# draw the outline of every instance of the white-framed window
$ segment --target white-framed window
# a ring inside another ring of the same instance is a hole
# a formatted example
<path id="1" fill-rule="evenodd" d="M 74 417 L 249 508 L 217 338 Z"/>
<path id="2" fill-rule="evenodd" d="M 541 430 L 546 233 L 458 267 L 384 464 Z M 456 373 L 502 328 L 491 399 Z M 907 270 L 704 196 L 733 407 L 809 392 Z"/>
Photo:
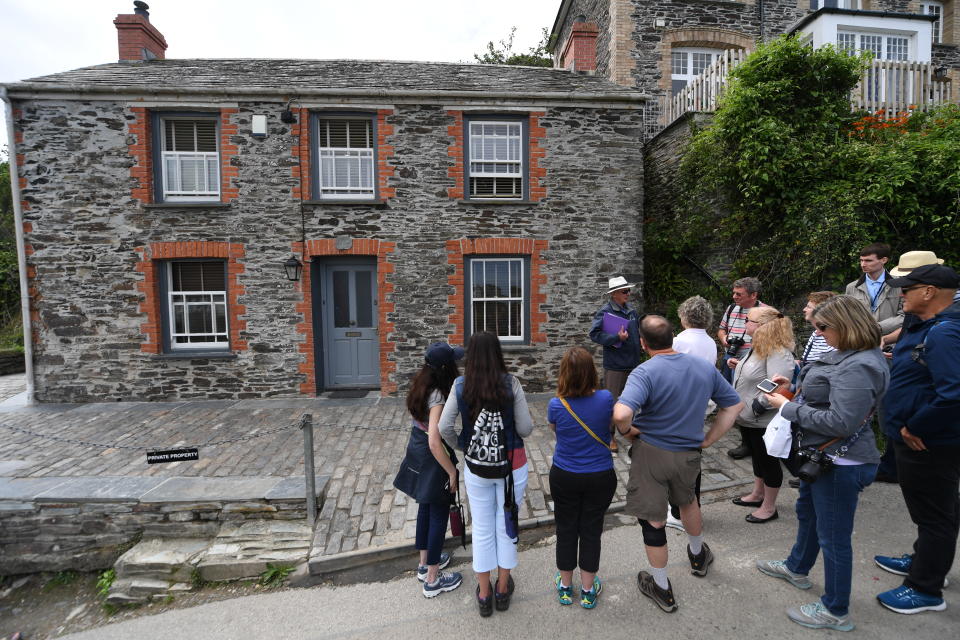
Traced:
<path id="1" fill-rule="evenodd" d="M 375 138 L 373 118 L 354 115 L 343 116 L 319 114 L 315 119 L 317 147 L 317 196 L 321 199 L 374 199 L 376 195 L 375 162 Z"/>
<path id="2" fill-rule="evenodd" d="M 192 350 L 229 350 L 229 335 L 226 290 L 226 262 L 221 260 L 165 261 L 163 270 L 165 332 L 164 341 L 167 351 Z"/>
<path id="3" fill-rule="evenodd" d="M 908 60 L 910 55 L 910 37 L 904 35 L 845 31 L 838 31 L 837 38 L 837 47 L 842 50 L 854 52 L 871 51 L 875 59 L 896 60 Z"/>
<path id="4" fill-rule="evenodd" d="M 482 331 L 488 331 L 496 334 L 502 342 L 522 343 L 529 341 L 529 258 L 522 256 L 470 257 L 467 262 L 467 315 L 470 334 Z"/>
<path id="5" fill-rule="evenodd" d="M 162 116 L 158 117 L 160 146 L 158 167 L 161 188 L 158 201 L 218 201 L 220 197 L 220 165 L 217 118 L 196 118 L 185 116 Z"/>
<path id="6" fill-rule="evenodd" d="M 671 88 L 674 95 L 700 74 L 717 59 L 723 50 L 719 49 L 686 47 L 676 47 L 671 50 Z"/>
<path id="7" fill-rule="evenodd" d="M 466 145 L 468 150 L 467 173 L 467 199 L 508 199 L 521 200 L 525 199 L 526 185 L 526 120 L 492 118 L 467 119 Z"/>
<path id="8" fill-rule="evenodd" d="M 932 40 L 933 44 L 941 44 L 943 41 L 943 20 L 944 8 L 942 2 L 921 2 L 921 14 L 928 15 L 937 16 L 932 26 Z"/>

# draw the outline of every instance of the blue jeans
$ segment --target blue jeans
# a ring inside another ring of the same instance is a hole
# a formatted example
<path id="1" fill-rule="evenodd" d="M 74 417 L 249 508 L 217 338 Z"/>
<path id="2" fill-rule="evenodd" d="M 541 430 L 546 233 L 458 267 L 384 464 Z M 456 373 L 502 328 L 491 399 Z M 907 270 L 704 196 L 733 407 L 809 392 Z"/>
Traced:
<path id="1" fill-rule="evenodd" d="M 851 540 L 855 513 L 860 492 L 875 479 L 877 464 L 862 464 L 853 466 L 835 466 L 824 474 L 814 483 L 801 482 L 796 508 L 798 523 L 797 538 L 786 564 L 789 571 L 806 576 L 815 563 L 819 552 L 823 550 L 824 574 L 824 593 L 820 601 L 835 616 L 844 616 L 848 615 L 852 573 L 852 544 Z"/>

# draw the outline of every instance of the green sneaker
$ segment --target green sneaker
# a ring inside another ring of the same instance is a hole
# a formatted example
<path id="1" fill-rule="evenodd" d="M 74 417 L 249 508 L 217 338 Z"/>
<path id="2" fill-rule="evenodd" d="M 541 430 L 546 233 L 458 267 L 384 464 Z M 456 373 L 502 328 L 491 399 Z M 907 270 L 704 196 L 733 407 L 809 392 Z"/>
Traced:
<path id="1" fill-rule="evenodd" d="M 561 586 L 561 576 L 559 570 L 555 577 L 555 584 L 557 591 L 558 600 L 561 605 L 569 605 L 573 604 L 573 592 L 572 585 L 568 586 Z"/>
<path id="2" fill-rule="evenodd" d="M 583 608 L 588 609 L 595 608 L 597 599 L 602 590 L 602 586 L 601 582 L 597 576 L 594 576 L 592 590 L 588 591 L 584 590 L 581 586 L 581 599 L 580 603 Z"/>

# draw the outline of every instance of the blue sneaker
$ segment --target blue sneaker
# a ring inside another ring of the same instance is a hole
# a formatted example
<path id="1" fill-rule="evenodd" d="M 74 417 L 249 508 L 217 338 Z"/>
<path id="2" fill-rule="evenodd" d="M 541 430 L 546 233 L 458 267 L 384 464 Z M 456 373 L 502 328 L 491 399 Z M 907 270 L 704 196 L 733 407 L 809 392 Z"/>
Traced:
<path id="1" fill-rule="evenodd" d="M 581 585 L 581 599 L 580 603 L 583 608 L 588 609 L 593 609 L 596 605 L 597 598 L 602 591 L 602 584 L 598 577 L 594 575 L 592 590 L 588 591 L 584 590 Z"/>
<path id="2" fill-rule="evenodd" d="M 907 576 L 912 565 L 913 554 L 905 554 L 899 557 L 875 556 L 874 560 L 877 566 L 891 573 L 902 576 Z M 949 580 L 945 577 L 944 579 L 943 588 L 949 587 Z"/>
<path id="3" fill-rule="evenodd" d="M 568 586 L 561 586 L 561 576 L 559 570 L 555 577 L 555 584 L 557 591 L 558 600 L 561 605 L 573 605 L 573 592 L 572 585 Z"/>
<path id="4" fill-rule="evenodd" d="M 433 598 L 441 593 L 454 590 L 460 586 L 462 582 L 462 574 L 458 572 L 446 573 L 448 572 L 438 572 L 437 582 L 431 583 L 424 582 L 422 589 L 424 597 Z"/>
<path id="5" fill-rule="evenodd" d="M 885 556 L 878 555 L 873 558 L 877 566 L 884 570 L 897 575 L 904 576 L 908 575 L 912 562 L 913 554 L 905 554 L 899 557 Z"/>
<path id="6" fill-rule="evenodd" d="M 895 612 L 905 614 L 912 614 L 927 611 L 941 611 L 946 609 L 946 604 L 943 599 L 919 592 L 912 588 L 902 585 L 894 589 L 881 593 L 876 596 L 881 605 Z"/>
<path id="7" fill-rule="evenodd" d="M 428 573 L 428 569 L 427 565 L 418 565 L 417 572 L 417 579 L 422 582 L 425 581 Z M 439 569 L 441 570 L 447 567 L 450 563 L 451 559 L 448 553 L 442 552 L 440 556 Z"/>

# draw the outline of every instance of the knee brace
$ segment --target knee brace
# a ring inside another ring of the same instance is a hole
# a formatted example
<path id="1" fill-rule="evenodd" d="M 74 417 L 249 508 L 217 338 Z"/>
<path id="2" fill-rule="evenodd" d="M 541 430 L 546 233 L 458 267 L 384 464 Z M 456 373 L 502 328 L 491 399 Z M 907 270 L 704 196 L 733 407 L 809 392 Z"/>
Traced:
<path id="1" fill-rule="evenodd" d="M 653 547 L 662 547 L 667 545 L 667 539 L 664 527 L 658 528 L 654 527 L 646 519 L 638 519 L 642 529 L 643 538 L 645 545 Z"/>

